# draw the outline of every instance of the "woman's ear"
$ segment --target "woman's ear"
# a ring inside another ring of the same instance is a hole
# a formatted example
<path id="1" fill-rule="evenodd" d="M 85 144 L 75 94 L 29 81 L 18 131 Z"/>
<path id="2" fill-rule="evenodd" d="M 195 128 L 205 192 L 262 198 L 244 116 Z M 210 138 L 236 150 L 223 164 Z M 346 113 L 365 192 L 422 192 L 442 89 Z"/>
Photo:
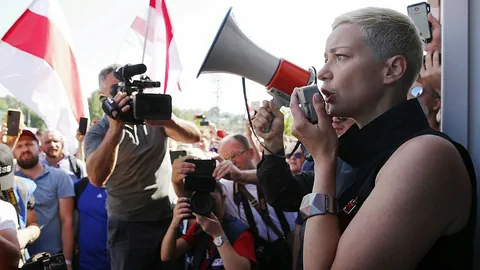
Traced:
<path id="1" fill-rule="evenodd" d="M 407 62 L 405 57 L 397 55 L 397 56 L 392 57 L 386 61 L 384 72 L 384 84 L 392 84 L 400 80 L 404 75 L 406 71 L 407 67 Z"/>

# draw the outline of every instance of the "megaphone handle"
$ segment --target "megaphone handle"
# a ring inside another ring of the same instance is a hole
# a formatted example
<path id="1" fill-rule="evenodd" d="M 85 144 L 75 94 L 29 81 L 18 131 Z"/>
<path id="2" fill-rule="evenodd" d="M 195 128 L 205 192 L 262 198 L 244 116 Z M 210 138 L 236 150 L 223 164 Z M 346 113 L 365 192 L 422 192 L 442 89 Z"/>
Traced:
<path id="1" fill-rule="evenodd" d="M 273 114 L 272 117 L 272 122 L 271 120 L 268 127 L 263 129 L 263 133 L 268 133 L 271 129 L 275 116 Z"/>

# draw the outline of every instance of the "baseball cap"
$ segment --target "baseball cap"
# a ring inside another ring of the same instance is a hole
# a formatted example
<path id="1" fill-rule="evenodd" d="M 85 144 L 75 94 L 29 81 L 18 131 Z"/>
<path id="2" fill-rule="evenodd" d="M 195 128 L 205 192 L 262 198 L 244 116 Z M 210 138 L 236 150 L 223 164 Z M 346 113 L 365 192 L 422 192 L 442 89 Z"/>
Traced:
<path id="1" fill-rule="evenodd" d="M 13 187 L 14 179 L 14 171 L 15 167 L 13 154 L 12 151 L 7 145 L 0 143 L 0 189 L 3 190 L 7 190 Z"/>
<path id="2" fill-rule="evenodd" d="M 223 138 L 227 136 L 227 132 L 224 130 L 220 129 L 217 131 L 217 135 L 219 138 Z"/>
<path id="3" fill-rule="evenodd" d="M 31 131 L 27 129 L 22 129 L 22 131 L 19 137 L 23 136 L 27 136 L 30 137 L 36 141 L 39 142 L 39 141 L 36 135 Z"/>

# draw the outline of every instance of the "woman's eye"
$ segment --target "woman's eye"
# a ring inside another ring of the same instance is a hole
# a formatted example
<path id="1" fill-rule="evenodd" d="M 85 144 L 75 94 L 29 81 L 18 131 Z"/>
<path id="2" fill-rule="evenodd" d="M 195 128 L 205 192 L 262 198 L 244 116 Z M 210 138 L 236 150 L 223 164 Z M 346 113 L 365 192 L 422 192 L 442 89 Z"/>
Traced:
<path id="1" fill-rule="evenodd" d="M 336 57 L 337 62 L 338 61 L 342 61 L 346 59 L 348 57 L 345 55 L 341 54 L 337 54 L 335 55 Z"/>

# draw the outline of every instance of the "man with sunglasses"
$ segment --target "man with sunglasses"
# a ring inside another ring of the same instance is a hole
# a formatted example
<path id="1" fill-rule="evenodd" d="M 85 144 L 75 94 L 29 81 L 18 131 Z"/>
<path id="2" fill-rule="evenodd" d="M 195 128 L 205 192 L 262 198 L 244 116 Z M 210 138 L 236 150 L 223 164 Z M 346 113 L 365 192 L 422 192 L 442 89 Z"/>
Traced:
<path id="1" fill-rule="evenodd" d="M 288 144 L 285 151 L 286 155 L 286 160 L 289 165 L 290 169 L 293 174 L 297 174 L 301 172 L 302 171 L 302 167 L 305 161 L 305 157 L 303 152 L 302 151 L 301 147 L 297 148 L 293 154 L 292 152 L 295 147 L 297 143 L 293 142 Z"/>
<path id="2" fill-rule="evenodd" d="M 296 213 L 284 213 L 274 208 L 267 204 L 262 191 L 256 184 L 244 184 L 235 180 L 234 175 L 242 175 L 234 172 L 239 170 L 244 172 L 242 177 L 235 177 L 238 179 L 245 179 L 248 174 L 258 183 L 255 166 L 253 162 L 254 152 L 246 137 L 242 135 L 233 135 L 225 138 L 221 141 L 219 148 L 220 163 L 214 172 L 214 176 L 224 185 L 226 197 L 225 204 L 228 213 L 249 225 L 252 230 L 255 237 L 257 253 L 257 269 L 291 269 L 291 246 L 287 239 L 294 227 L 294 222 L 296 218 Z M 270 260 L 275 257 L 275 261 Z M 234 181 L 225 180 L 230 179 Z"/>
<path id="3" fill-rule="evenodd" d="M 437 119 L 437 115 L 441 108 L 441 98 L 439 94 L 434 90 L 434 88 L 427 84 L 422 85 L 418 82 L 415 82 L 410 90 L 407 95 L 408 99 L 417 98 L 420 103 L 421 104 L 430 126 L 432 128 L 436 130 L 440 130 L 440 125 Z"/>

